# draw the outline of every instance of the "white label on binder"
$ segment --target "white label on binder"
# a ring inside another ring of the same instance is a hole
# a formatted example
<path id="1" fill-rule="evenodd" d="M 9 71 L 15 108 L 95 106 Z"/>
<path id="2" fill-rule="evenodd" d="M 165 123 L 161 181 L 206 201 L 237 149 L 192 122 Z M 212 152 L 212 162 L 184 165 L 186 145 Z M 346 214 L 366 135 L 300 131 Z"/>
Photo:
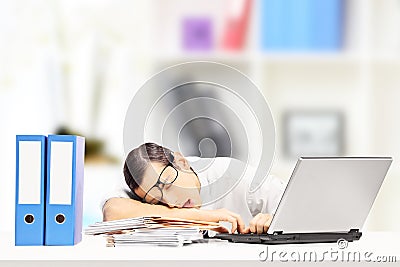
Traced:
<path id="1" fill-rule="evenodd" d="M 50 170 L 50 181 L 49 204 L 71 205 L 72 193 L 72 173 L 73 163 L 72 165 L 73 157 L 73 142 L 61 142 L 51 141 Z"/>
<path id="2" fill-rule="evenodd" d="M 18 184 L 19 188 L 18 197 L 18 204 L 41 204 L 41 179 L 42 181 L 41 164 L 42 157 L 41 150 L 41 141 L 19 141 L 19 180 Z"/>

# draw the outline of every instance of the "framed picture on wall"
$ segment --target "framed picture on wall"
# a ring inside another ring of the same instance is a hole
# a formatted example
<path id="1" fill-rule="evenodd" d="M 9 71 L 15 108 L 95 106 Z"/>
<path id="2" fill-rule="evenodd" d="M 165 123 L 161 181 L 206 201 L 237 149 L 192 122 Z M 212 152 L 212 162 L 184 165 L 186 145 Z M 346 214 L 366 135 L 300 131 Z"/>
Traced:
<path id="1" fill-rule="evenodd" d="M 284 128 L 284 154 L 289 157 L 312 156 L 341 156 L 344 152 L 344 119 L 342 113 L 338 111 L 315 110 L 311 111 L 307 110 L 299 110 L 295 111 L 287 111 L 284 116 L 283 126 Z"/>

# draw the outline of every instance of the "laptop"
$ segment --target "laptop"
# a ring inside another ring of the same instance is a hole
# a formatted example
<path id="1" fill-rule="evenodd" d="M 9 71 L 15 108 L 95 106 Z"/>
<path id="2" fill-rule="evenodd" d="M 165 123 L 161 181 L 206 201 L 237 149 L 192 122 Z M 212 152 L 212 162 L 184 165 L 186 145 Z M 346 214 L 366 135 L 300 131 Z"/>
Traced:
<path id="1" fill-rule="evenodd" d="M 390 166 L 392 162 L 392 157 L 303 157 L 299 158 L 271 222 L 270 226 L 266 234 L 216 234 L 215 238 L 241 243 L 276 244 L 319 243 L 329 243 L 344 239 L 350 242 L 361 239 L 362 233 L 362 228 Z"/>

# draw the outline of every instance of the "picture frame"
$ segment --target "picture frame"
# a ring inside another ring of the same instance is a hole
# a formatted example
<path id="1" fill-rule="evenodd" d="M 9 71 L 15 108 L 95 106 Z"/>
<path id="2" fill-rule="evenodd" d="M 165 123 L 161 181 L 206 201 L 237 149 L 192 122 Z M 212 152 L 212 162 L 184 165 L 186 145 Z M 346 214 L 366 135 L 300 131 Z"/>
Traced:
<path id="1" fill-rule="evenodd" d="M 284 113 L 283 125 L 284 139 L 283 149 L 286 156 L 290 158 L 297 158 L 301 156 L 338 156 L 343 155 L 345 151 L 344 128 L 344 116 L 340 111 L 332 110 L 291 110 Z"/>

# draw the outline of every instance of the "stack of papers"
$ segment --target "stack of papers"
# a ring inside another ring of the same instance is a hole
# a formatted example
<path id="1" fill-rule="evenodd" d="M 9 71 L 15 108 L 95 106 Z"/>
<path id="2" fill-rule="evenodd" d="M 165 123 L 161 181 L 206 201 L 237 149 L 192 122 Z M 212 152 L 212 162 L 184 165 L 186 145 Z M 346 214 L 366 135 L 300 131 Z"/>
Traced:
<path id="1" fill-rule="evenodd" d="M 186 219 L 182 219 L 165 217 L 157 217 L 159 218 L 154 218 L 149 222 L 146 224 L 153 228 L 170 227 L 179 227 L 183 228 L 190 227 L 198 227 L 200 231 L 201 230 L 211 230 L 222 233 L 227 233 L 230 231 L 225 227 L 223 226 L 219 223 L 203 221 L 199 221 Z"/>
<path id="2" fill-rule="evenodd" d="M 203 239 L 203 236 L 199 229 L 195 227 L 189 228 L 170 228 L 148 229 L 139 230 L 133 231 L 129 233 L 123 234 L 116 234 L 112 235 L 107 238 L 107 246 L 113 246 L 117 247 L 120 246 L 143 245 L 175 246 L 180 246 L 191 243 L 195 241 Z"/>
<path id="3" fill-rule="evenodd" d="M 88 228 L 84 230 L 84 233 L 89 235 L 102 234 L 123 233 L 125 229 L 126 230 L 138 229 L 147 227 L 146 222 L 148 222 L 153 218 L 159 218 L 157 217 L 141 217 L 137 218 L 133 218 L 118 220 L 103 222 L 98 222 L 94 224 L 88 226 Z"/>
<path id="4" fill-rule="evenodd" d="M 211 230 L 219 232 L 229 232 L 228 229 L 218 223 L 212 222 L 199 221 L 164 217 L 157 217 L 142 217 L 103 222 L 99 222 L 88 226 L 84 234 L 93 235 L 103 234 L 107 239 L 107 246 L 120 246 L 143 245 L 176 246 L 181 246 L 203 238 L 202 231 L 205 230 Z"/>

